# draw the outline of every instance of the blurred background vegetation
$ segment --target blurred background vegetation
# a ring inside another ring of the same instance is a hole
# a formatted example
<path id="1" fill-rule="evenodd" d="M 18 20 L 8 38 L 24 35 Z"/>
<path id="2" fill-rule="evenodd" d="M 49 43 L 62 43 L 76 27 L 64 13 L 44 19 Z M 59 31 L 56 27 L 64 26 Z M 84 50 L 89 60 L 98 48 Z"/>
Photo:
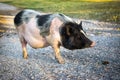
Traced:
<path id="1" fill-rule="evenodd" d="M 25 9 L 27 8 L 36 10 L 45 12 L 54 13 L 63 13 L 69 16 L 76 18 L 84 19 L 95 20 L 110 22 L 116 23 L 120 23 L 120 0 L 19 0 L 21 1 L 17 0 L 0 0 L 0 2 L 8 4 L 13 5 L 20 8 Z"/>

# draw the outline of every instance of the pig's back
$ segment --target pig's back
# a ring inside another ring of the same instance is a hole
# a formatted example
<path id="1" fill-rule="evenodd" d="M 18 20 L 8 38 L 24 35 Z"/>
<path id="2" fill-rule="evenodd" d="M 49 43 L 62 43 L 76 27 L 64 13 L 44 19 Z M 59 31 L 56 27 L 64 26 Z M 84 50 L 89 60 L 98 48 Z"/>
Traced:
<path id="1" fill-rule="evenodd" d="M 73 22 L 73 20 L 67 16 L 63 14 L 55 13 L 57 14 L 44 14 L 44 15 L 39 12 L 32 10 L 27 9 L 25 10 L 24 10 L 20 12 L 16 15 L 14 19 L 14 24 L 15 22 L 16 27 L 18 27 L 23 24 L 25 24 L 29 26 L 31 26 L 27 24 L 31 23 L 31 20 L 34 21 L 32 23 L 34 23 L 35 27 L 36 27 L 40 30 L 40 34 L 43 36 L 45 36 L 49 34 L 50 28 L 51 23 L 53 19 L 57 17 L 59 20 L 60 18 L 60 21 L 64 22 L 62 23 L 69 22 Z M 58 26 L 60 26 L 59 24 Z M 33 27 L 32 25 L 31 27 Z"/>
<path id="2" fill-rule="evenodd" d="M 26 22 L 27 23 L 30 19 L 35 17 L 36 15 L 40 15 L 40 13 L 36 11 L 27 9 L 25 10 L 23 10 L 18 13 L 15 17 L 14 19 L 14 23 L 16 26 L 17 27 L 22 24 L 24 23 L 22 22 Z"/>

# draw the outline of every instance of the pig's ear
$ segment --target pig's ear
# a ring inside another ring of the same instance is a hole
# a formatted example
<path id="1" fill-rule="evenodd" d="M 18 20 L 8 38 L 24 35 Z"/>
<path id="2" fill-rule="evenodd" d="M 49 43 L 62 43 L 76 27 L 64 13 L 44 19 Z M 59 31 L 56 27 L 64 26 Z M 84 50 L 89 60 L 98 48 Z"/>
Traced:
<path id="1" fill-rule="evenodd" d="M 70 35 L 70 27 L 66 27 L 67 36 L 68 35 Z"/>
<path id="2" fill-rule="evenodd" d="M 79 26 L 82 26 L 82 21 L 80 21 Z"/>
<path id="3" fill-rule="evenodd" d="M 73 35 L 74 29 L 70 26 L 66 27 L 67 36 L 68 34 L 70 36 L 72 33 Z"/>
<path id="4" fill-rule="evenodd" d="M 82 21 L 80 21 L 79 26 L 79 28 L 83 30 L 82 25 Z"/>

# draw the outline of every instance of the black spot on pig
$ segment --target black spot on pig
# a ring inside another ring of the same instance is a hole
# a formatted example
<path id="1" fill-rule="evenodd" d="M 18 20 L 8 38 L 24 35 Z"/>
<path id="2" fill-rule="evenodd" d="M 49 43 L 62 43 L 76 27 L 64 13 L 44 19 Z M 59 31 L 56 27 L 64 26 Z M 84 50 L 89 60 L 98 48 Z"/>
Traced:
<path id="1" fill-rule="evenodd" d="M 46 20 L 47 22 L 51 14 L 46 14 L 48 15 L 44 15 L 40 16 L 42 15 L 37 15 L 36 18 L 37 18 L 37 22 L 38 26 L 43 26 L 46 22 Z"/>
<path id="2" fill-rule="evenodd" d="M 76 49 L 80 49 L 88 47 L 90 47 L 90 46 L 92 43 L 92 41 L 87 38 L 84 34 L 84 33 L 80 31 L 82 30 L 83 32 L 82 24 L 81 26 L 82 23 L 79 24 L 71 22 L 66 22 L 68 23 L 64 23 L 60 29 L 60 34 L 63 47 L 64 47 L 71 50 Z"/>
<path id="3" fill-rule="evenodd" d="M 22 24 L 22 16 L 24 12 L 25 11 L 22 11 L 20 12 L 15 16 L 14 21 L 15 25 L 18 26 Z"/>

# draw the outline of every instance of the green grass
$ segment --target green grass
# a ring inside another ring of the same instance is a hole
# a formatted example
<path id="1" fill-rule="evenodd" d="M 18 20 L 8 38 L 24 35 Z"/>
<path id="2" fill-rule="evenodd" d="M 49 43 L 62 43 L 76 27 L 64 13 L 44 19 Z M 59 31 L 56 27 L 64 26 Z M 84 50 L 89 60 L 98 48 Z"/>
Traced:
<path id="1" fill-rule="evenodd" d="M 76 18 L 88 19 L 92 20 L 96 20 L 110 22 L 120 23 L 120 1 L 118 0 L 99 0 L 99 2 L 95 2 L 98 0 L 91 0 L 93 1 L 89 0 L 19 0 L 21 1 L 17 0 L 0 0 L 0 2 L 6 3 L 9 4 L 16 6 L 20 8 L 27 8 L 41 11 L 46 12 L 57 13 L 55 12 L 62 13 L 63 13 L 69 16 Z"/>

